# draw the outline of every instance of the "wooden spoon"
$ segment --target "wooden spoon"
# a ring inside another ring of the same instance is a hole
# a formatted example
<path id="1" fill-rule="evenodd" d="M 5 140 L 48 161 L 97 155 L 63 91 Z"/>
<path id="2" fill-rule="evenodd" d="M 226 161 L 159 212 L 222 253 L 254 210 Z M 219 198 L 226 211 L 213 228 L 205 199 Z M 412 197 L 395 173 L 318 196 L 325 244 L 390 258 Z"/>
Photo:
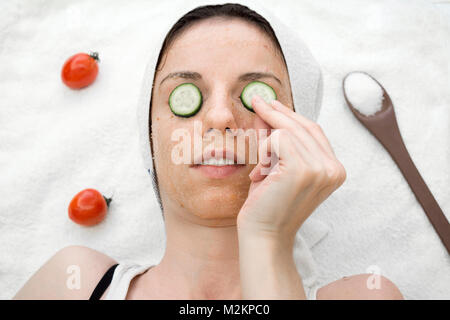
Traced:
<path id="1" fill-rule="evenodd" d="M 438 204 L 413 162 L 404 143 L 400 133 L 391 99 L 382 85 L 374 78 L 365 72 L 359 71 L 353 71 L 366 74 L 376 82 L 381 88 L 383 92 L 383 100 L 381 109 L 374 114 L 368 116 L 361 113 L 354 107 L 348 99 L 345 90 L 345 80 L 352 72 L 346 75 L 343 80 L 343 89 L 345 101 L 356 118 L 372 133 L 388 152 L 397 165 L 426 214 L 428 218 L 450 255 L 450 225 L 444 214 Z"/>

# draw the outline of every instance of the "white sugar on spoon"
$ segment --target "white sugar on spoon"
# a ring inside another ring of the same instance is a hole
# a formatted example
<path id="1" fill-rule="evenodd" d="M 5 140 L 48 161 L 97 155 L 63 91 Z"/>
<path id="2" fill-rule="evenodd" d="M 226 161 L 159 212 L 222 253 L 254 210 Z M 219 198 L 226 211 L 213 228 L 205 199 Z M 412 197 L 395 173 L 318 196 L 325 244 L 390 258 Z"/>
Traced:
<path id="1" fill-rule="evenodd" d="M 349 74 L 345 79 L 344 88 L 347 99 L 351 102 L 352 106 L 361 113 L 367 116 L 372 115 L 381 110 L 383 99 L 383 90 L 377 82 L 368 75 L 362 72 L 357 72 L 357 71 Z"/>

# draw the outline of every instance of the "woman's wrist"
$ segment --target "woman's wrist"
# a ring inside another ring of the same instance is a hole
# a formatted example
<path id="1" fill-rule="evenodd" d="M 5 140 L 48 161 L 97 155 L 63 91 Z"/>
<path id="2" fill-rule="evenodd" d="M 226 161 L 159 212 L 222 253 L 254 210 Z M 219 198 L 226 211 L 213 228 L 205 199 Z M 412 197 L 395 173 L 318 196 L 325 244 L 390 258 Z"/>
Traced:
<path id="1" fill-rule="evenodd" d="M 254 239 L 261 241 L 273 247 L 283 247 L 281 248 L 291 247 L 293 248 L 295 236 L 297 230 L 282 230 L 279 228 L 270 228 L 262 226 L 257 225 L 253 223 L 244 223 L 240 222 L 237 225 L 238 236 L 240 240 L 245 241 L 251 241 Z"/>
<path id="2" fill-rule="evenodd" d="M 258 259 L 260 256 L 273 264 L 276 262 L 293 262 L 293 243 L 287 237 L 283 237 L 279 235 L 268 233 L 256 233 L 242 232 L 242 230 L 238 232 L 238 237 L 240 253 L 244 253 L 246 254 L 244 258 L 252 257 Z"/>
<path id="3" fill-rule="evenodd" d="M 242 229 L 238 232 L 239 240 L 240 272 L 242 295 L 242 299 L 305 299 L 305 295 L 300 275 L 297 271 L 293 257 L 293 242 L 289 238 L 283 237 L 269 233 L 244 233 Z"/>

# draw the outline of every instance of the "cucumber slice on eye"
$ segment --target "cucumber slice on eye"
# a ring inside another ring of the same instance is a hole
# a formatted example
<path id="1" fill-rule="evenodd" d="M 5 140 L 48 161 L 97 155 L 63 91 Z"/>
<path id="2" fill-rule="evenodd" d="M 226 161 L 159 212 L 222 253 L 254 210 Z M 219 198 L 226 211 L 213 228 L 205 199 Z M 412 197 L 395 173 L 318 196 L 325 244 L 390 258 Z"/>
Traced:
<path id="1" fill-rule="evenodd" d="M 189 117 L 194 115 L 200 110 L 202 103 L 202 95 L 198 87 L 192 83 L 184 83 L 177 86 L 171 93 L 169 97 L 169 105 L 173 113 L 178 116 L 185 117 Z"/>
<path id="2" fill-rule="evenodd" d="M 259 95 L 265 102 L 269 103 L 272 101 L 277 99 L 277 96 L 273 88 L 265 83 L 260 81 L 253 81 L 246 85 L 241 93 L 240 98 L 245 107 L 250 111 L 254 112 L 251 102 L 252 99 L 255 94 Z"/>

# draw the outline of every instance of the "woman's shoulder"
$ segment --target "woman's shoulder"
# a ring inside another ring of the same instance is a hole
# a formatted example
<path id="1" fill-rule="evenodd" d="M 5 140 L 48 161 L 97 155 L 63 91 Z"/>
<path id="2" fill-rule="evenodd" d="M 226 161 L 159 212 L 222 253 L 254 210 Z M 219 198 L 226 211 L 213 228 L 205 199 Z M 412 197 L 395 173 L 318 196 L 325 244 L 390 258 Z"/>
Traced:
<path id="1" fill-rule="evenodd" d="M 38 269 L 18 292 L 13 299 L 88 299 L 95 288 L 98 282 L 109 268 L 113 265 L 117 263 L 114 259 L 96 250 L 83 246 L 76 245 L 64 247 L 58 251 L 43 265 Z"/>
<path id="2" fill-rule="evenodd" d="M 375 274 L 357 274 L 334 281 L 319 289 L 316 298 L 319 300 L 403 300 L 404 298 L 397 286 L 387 278 L 381 275 Z"/>

